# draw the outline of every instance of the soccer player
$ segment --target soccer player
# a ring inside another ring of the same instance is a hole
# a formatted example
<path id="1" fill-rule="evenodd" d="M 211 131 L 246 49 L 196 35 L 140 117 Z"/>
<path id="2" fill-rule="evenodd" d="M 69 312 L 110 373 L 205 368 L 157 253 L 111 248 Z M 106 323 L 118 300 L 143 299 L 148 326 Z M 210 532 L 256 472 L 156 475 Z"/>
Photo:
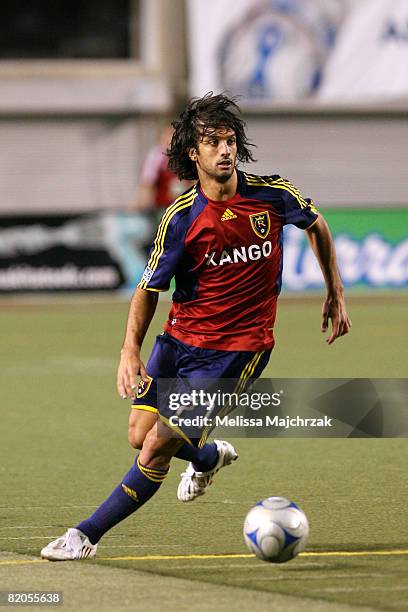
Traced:
<path id="1" fill-rule="evenodd" d="M 167 207 L 191 185 L 191 181 L 179 180 L 177 175 L 169 170 L 168 165 L 168 159 L 166 152 L 170 145 L 173 134 L 173 128 L 166 124 L 161 130 L 159 142 L 149 150 L 143 164 L 140 177 L 140 181 L 137 190 L 131 209 L 140 212 L 152 211 L 156 212 L 161 211 Z"/>
<path id="2" fill-rule="evenodd" d="M 208 428 L 202 427 L 198 437 L 191 438 L 182 427 L 171 426 L 169 402 L 164 401 L 157 389 L 158 379 L 231 378 L 239 380 L 242 388 L 261 374 L 269 359 L 274 343 L 273 329 L 282 273 L 282 228 L 290 222 L 305 231 L 322 270 L 327 289 L 322 315 L 322 331 L 326 331 L 331 319 L 332 327 L 327 343 L 331 344 L 350 330 L 351 323 L 347 313 L 332 240 L 327 224 L 310 199 L 305 199 L 291 183 L 277 175 L 259 176 L 238 170 L 236 163 L 254 161 L 237 103 L 223 95 L 207 94 L 204 98 L 192 100 L 173 126 L 175 130 L 168 153 L 170 167 L 181 179 L 198 180 L 195 185 L 177 199 L 164 213 L 143 275 L 132 297 L 117 377 L 117 390 L 123 399 L 134 398 L 129 423 L 129 442 L 141 450 L 134 464 L 105 502 L 89 517 L 41 550 L 42 557 L 52 560 L 72 560 L 95 556 L 99 539 L 112 527 L 136 511 L 156 493 L 165 479 L 173 456 L 189 461 L 188 469 L 182 475 L 177 494 L 180 501 L 190 501 L 205 493 L 216 472 L 237 458 L 236 450 L 226 441 L 206 442 Z M 176 285 L 171 309 L 163 333 L 157 337 L 146 367 L 140 357 L 141 346 L 157 305 L 158 292 L 167 290 L 173 276 Z M 138 375 L 142 380 L 137 388 L 136 381 Z"/>

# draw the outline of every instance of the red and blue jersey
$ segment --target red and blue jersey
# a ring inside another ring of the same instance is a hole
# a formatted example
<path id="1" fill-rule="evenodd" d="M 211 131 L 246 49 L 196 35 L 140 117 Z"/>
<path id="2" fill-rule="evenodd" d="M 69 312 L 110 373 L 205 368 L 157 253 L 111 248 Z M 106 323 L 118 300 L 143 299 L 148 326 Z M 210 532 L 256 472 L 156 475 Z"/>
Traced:
<path id="1" fill-rule="evenodd" d="M 318 213 L 312 201 L 304 198 L 291 183 L 277 175 L 259 176 L 238 171 L 237 193 L 230 200 L 213 201 L 206 196 L 198 183 L 177 199 L 166 211 L 161 219 L 143 276 L 137 287 L 154 291 L 168 290 L 171 279 L 175 278 L 172 308 L 164 328 L 170 335 L 190 345 L 204 348 L 235 351 L 259 351 L 271 348 L 274 343 L 273 330 L 276 312 L 276 303 L 281 287 L 283 258 L 282 247 L 283 225 L 293 224 L 302 229 L 308 229 L 317 219 Z"/>

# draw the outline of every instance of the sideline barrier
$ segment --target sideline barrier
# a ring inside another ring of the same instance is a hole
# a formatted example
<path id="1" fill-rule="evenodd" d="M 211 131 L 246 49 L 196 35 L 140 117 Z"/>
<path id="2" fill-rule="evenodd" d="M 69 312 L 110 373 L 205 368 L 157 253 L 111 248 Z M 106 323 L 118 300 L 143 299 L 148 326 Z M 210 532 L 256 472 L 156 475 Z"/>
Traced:
<path id="1" fill-rule="evenodd" d="M 101 212 L 80 215 L 17 217 L 0 217 L 0 293 L 36 291 L 85 291 L 129 290 L 134 288 L 143 273 L 148 247 L 154 233 L 155 223 L 148 216 L 117 212 Z M 388 289 L 408 287 L 408 208 L 394 208 L 366 209 L 331 209 L 323 211 L 333 233 L 339 265 L 345 285 L 353 288 Z M 284 229 L 284 257 L 283 286 L 286 291 L 296 292 L 322 288 L 323 283 L 320 269 L 309 247 L 305 233 L 291 225 Z"/>

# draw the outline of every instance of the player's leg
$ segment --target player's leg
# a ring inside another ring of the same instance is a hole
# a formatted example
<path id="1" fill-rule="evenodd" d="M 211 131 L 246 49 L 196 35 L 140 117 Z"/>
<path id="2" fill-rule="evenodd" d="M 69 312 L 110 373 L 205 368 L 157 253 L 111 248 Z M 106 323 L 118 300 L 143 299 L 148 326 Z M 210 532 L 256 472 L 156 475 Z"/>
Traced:
<path id="1" fill-rule="evenodd" d="M 141 382 L 138 386 L 135 398 L 132 403 L 133 410 L 129 420 L 129 442 L 135 448 L 141 448 L 147 432 L 153 427 L 154 421 L 153 414 L 157 419 L 158 411 L 157 382 L 158 378 L 171 379 L 178 375 L 180 362 L 186 360 L 185 346 L 167 334 L 161 334 L 157 338 L 146 366 L 146 370 L 150 380 L 146 383 Z M 198 470 L 206 471 L 212 468 L 218 460 L 218 452 L 215 444 L 193 445 L 186 443 L 174 454 L 178 458 L 193 463 Z"/>
<path id="2" fill-rule="evenodd" d="M 183 442 L 166 427 L 161 427 L 159 432 L 156 422 L 147 434 L 143 443 L 142 449 L 134 464 L 106 501 L 87 519 L 80 523 L 77 528 L 88 537 L 92 544 L 96 544 L 106 532 L 138 509 L 145 503 L 157 492 L 167 475 L 171 459 Z"/>
<path id="3" fill-rule="evenodd" d="M 186 443 L 182 445 L 175 455 L 178 458 L 189 462 L 193 464 L 195 469 L 201 471 L 206 471 L 212 469 L 216 464 L 219 459 L 219 455 L 217 445 L 215 442 L 205 443 L 200 447 L 198 447 L 199 440 L 193 440 L 193 445 Z"/>
<path id="4" fill-rule="evenodd" d="M 179 448 L 185 443 L 178 434 L 161 422 L 159 420 L 148 433 L 145 439 L 140 453 L 138 459 L 139 465 L 151 472 L 156 471 L 167 472 L 169 468 L 171 459 L 175 456 Z"/>
<path id="5" fill-rule="evenodd" d="M 128 440 L 131 446 L 136 449 L 141 449 L 147 434 L 153 427 L 158 417 L 158 412 L 147 406 L 141 409 L 138 405 L 134 405 L 131 410 L 129 417 L 128 432 Z M 201 448 L 185 443 L 176 452 L 175 457 L 193 463 L 196 470 L 201 471 L 205 471 L 209 470 L 215 466 L 218 460 L 218 451 L 216 443 L 204 444 Z"/>
<path id="6" fill-rule="evenodd" d="M 147 434 L 143 443 L 142 450 L 134 464 L 111 494 L 98 508 L 91 516 L 81 522 L 74 528 L 67 531 L 65 535 L 52 542 L 41 551 L 41 556 L 50 560 L 77 560 L 95 556 L 98 542 L 106 532 L 139 509 L 145 503 L 157 492 L 167 475 L 171 459 L 184 442 L 165 426 L 161 426 L 158 432 L 157 421 Z"/>
<path id="7" fill-rule="evenodd" d="M 135 405 L 131 410 L 129 417 L 128 428 L 128 440 L 130 445 L 134 448 L 140 450 L 142 447 L 147 434 L 154 426 L 158 417 L 157 412 L 140 409 L 139 410 Z"/>
<path id="8" fill-rule="evenodd" d="M 235 392 L 242 393 L 254 379 L 258 378 L 267 364 L 271 353 L 271 349 L 255 353 L 247 352 L 235 352 L 213 351 L 213 356 L 209 354 L 209 358 L 214 367 L 213 372 L 221 379 L 236 379 L 238 383 Z M 189 502 L 204 494 L 212 483 L 214 475 L 223 467 L 230 464 L 238 457 L 233 445 L 225 441 L 215 440 L 218 458 L 214 466 L 206 470 L 200 470 L 194 461 L 190 462 L 185 472 L 181 473 L 181 479 L 178 487 L 177 496 L 180 501 Z M 208 427 L 203 430 L 198 446 L 204 445 L 212 427 Z"/>

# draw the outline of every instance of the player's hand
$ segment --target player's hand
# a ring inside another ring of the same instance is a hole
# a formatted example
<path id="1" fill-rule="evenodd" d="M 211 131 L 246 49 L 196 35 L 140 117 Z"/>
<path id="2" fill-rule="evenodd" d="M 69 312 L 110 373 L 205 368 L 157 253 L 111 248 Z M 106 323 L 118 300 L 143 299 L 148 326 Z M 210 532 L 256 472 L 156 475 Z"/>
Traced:
<path id="1" fill-rule="evenodd" d="M 135 391 L 137 387 L 136 379 L 139 375 L 142 381 L 148 382 L 149 379 L 147 375 L 145 367 L 141 359 L 138 351 L 124 348 L 121 352 L 121 356 L 117 374 L 117 389 L 119 394 L 122 399 L 130 398 L 135 399 Z"/>
<path id="2" fill-rule="evenodd" d="M 344 297 L 341 295 L 339 296 L 328 296 L 323 304 L 322 315 L 322 321 L 321 330 L 324 334 L 327 330 L 329 325 L 329 319 L 332 323 L 332 331 L 331 336 L 325 340 L 330 346 L 336 339 L 346 334 L 350 331 L 352 324 L 350 319 L 347 314 Z"/>

